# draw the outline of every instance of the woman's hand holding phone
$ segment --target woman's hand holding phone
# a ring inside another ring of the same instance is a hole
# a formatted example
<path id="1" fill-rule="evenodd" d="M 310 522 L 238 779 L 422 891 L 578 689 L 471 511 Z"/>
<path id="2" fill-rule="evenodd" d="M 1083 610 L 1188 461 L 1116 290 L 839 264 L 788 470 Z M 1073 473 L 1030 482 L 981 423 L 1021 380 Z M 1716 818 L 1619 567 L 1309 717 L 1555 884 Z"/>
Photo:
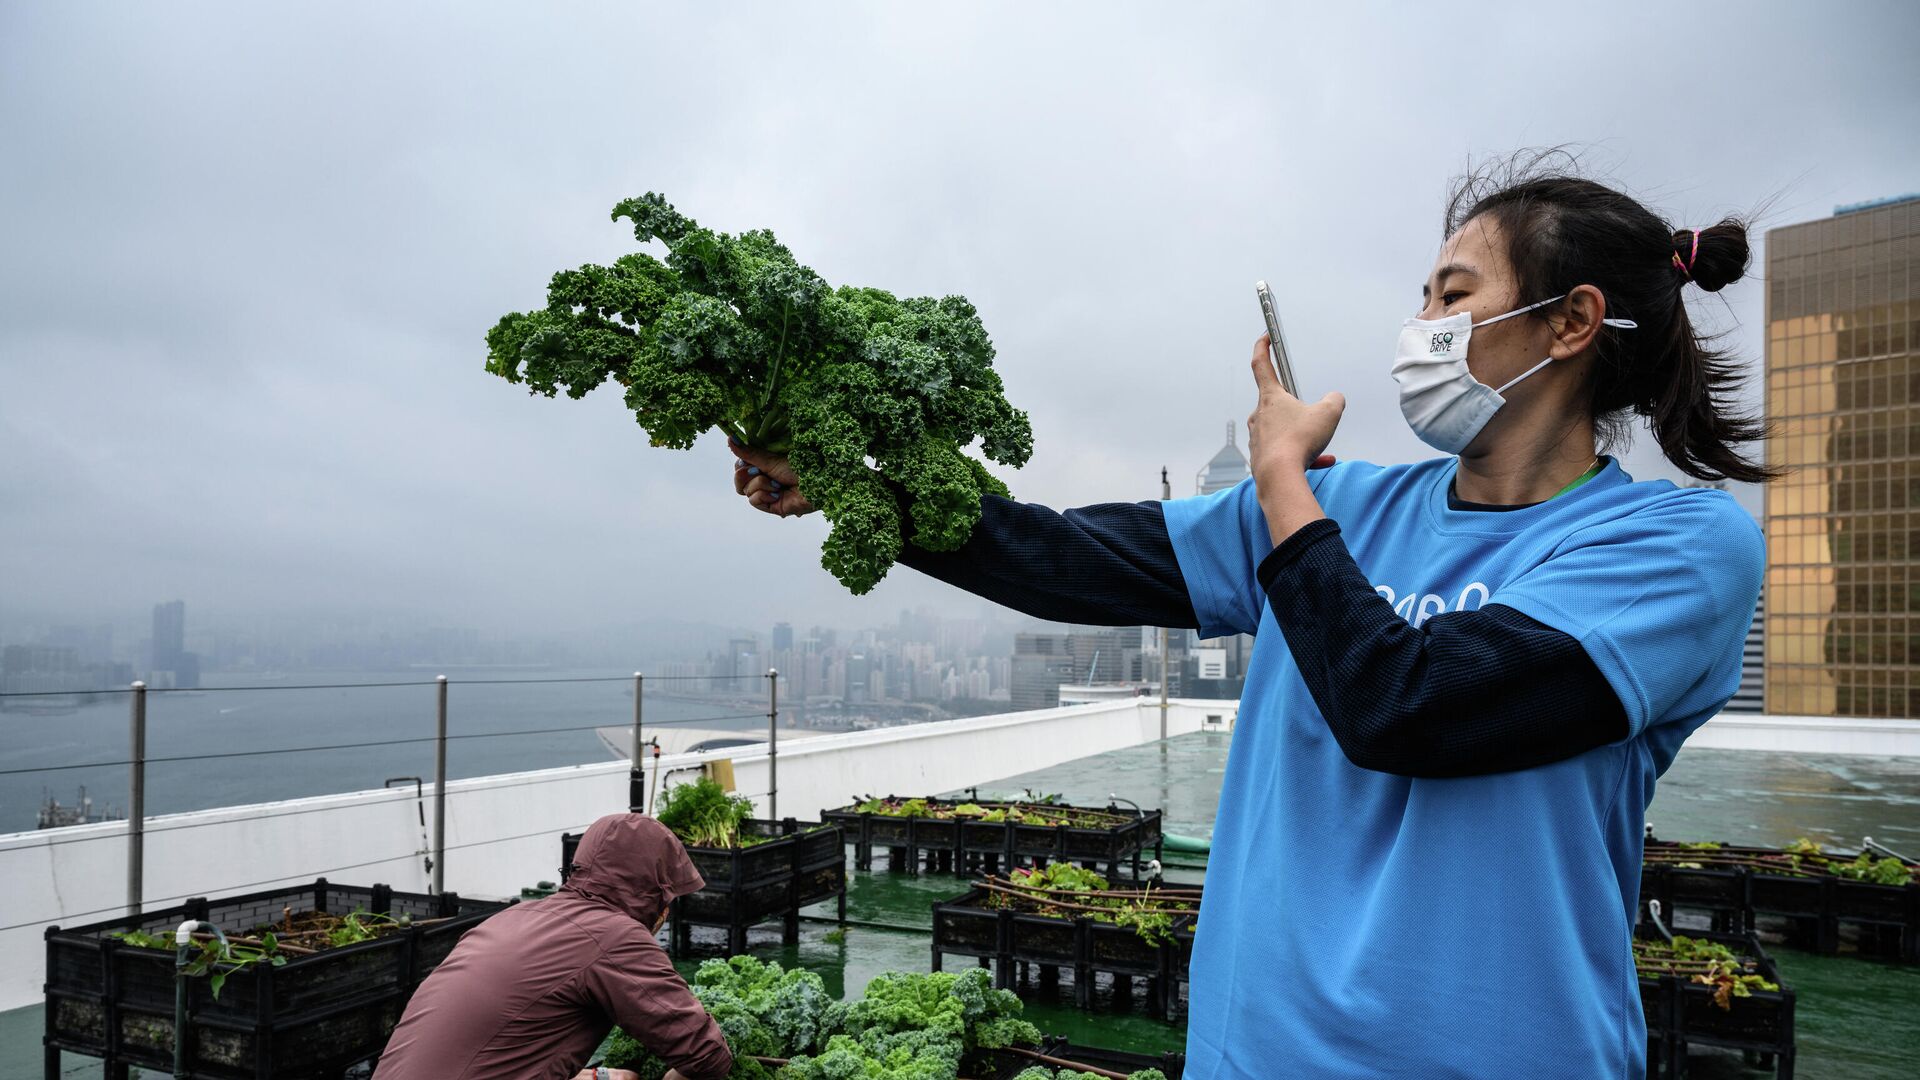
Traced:
<path id="1" fill-rule="evenodd" d="M 1313 404 L 1306 403 L 1284 390 L 1274 367 L 1265 333 L 1253 345 L 1252 368 L 1260 399 L 1247 421 L 1250 468 L 1262 506 L 1267 515 L 1271 537 L 1277 543 L 1305 524 L 1324 516 L 1305 479 L 1307 469 L 1330 467 L 1336 459 L 1324 453 L 1344 413 L 1345 398 L 1332 391 Z"/>

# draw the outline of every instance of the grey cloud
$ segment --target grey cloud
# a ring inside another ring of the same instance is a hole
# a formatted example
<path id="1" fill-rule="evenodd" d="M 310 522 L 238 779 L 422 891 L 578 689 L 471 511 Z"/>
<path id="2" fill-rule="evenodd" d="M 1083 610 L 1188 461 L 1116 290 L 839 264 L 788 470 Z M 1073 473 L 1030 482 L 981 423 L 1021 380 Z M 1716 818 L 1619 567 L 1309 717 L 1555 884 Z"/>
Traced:
<path id="1" fill-rule="evenodd" d="M 1260 327 L 1251 281 L 1275 283 L 1307 391 L 1343 390 L 1352 403 L 1334 451 L 1385 462 L 1425 456 L 1399 419 L 1385 365 L 1435 248 L 1445 184 L 1471 156 L 1570 141 L 1684 223 L 1783 193 L 1776 224 L 1920 185 L 1920 78 L 1903 50 L 1920 21 L 1907 4 L 1828 10 L 1750 5 L 1651 6 L 1595 19 L 1536 5 L 1347 11 L 1297 5 L 728 7 L 332 5 L 8 5 L 0 20 L 0 216 L 0 435 L 8 465 L 0 540 L 10 608 L 136 612 L 164 595 L 235 613 L 363 603 L 500 626 L 557 630 L 661 614 L 749 624 L 871 621 L 918 602 L 972 604 L 901 570 L 868 599 L 850 599 L 816 565 L 820 522 L 774 523 L 735 505 L 717 440 L 686 454 L 652 449 L 609 390 L 583 402 L 534 400 L 481 371 L 481 334 L 502 312 L 534 306 L 554 268 L 617 256 L 632 240 L 606 213 L 617 198 L 655 188 L 716 228 L 770 227 L 830 280 L 974 298 L 995 338 L 1011 396 L 1035 417 L 1037 454 L 1014 488 L 1049 505 L 1153 496 L 1164 463 L 1181 493 L 1251 401 L 1245 358 Z M 1750 281 L 1726 293 L 1737 345 L 1758 359 L 1762 287 Z"/>

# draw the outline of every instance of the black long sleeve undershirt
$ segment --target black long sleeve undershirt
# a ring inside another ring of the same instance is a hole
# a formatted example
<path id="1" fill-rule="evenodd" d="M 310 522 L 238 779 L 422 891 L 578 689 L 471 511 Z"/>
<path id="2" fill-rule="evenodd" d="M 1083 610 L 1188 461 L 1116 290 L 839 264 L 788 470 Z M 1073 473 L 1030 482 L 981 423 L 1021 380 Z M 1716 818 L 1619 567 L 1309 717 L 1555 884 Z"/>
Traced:
<path id="1" fill-rule="evenodd" d="M 908 543 L 898 561 L 923 573 L 1010 608 L 1045 620 L 1094 625 L 1142 625 L 1190 628 L 1199 626 L 1184 578 L 1177 563 L 1159 502 L 1097 504 L 1062 512 L 987 494 L 982 501 L 982 517 L 966 543 L 956 551 L 935 553 Z"/>
<path id="2" fill-rule="evenodd" d="M 1376 592 L 1345 547 L 1337 523 L 1323 518 L 1296 531 L 1263 560 L 1256 573 L 1309 691 L 1347 758 L 1361 768 L 1415 777 L 1457 777 L 1521 770 L 1562 760 L 1622 738 L 1628 726 L 1618 697 L 1576 639 L 1496 602 L 1474 611 L 1439 613 L 1415 628 Z"/>
<path id="3" fill-rule="evenodd" d="M 1454 777 L 1506 772 L 1562 760 L 1617 739 L 1625 732 L 1625 716 L 1611 687 L 1575 639 L 1500 604 L 1432 617 L 1416 631 L 1373 590 L 1328 521 L 1310 526 L 1284 541 L 1260 566 L 1258 576 L 1310 692 L 1343 751 L 1359 767 L 1409 776 Z M 981 520 L 962 549 L 937 554 L 908 544 L 899 561 L 923 573 L 1039 619 L 1095 625 L 1199 625 L 1158 502 L 1100 504 L 1061 512 L 986 495 Z"/>

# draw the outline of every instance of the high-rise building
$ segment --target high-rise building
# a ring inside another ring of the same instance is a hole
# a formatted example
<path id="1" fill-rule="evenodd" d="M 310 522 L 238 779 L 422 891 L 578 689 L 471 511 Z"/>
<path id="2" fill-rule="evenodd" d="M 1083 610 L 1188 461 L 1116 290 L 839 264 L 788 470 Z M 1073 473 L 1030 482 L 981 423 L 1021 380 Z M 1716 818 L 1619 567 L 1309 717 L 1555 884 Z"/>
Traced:
<path id="1" fill-rule="evenodd" d="M 771 635 L 771 648 L 776 654 L 792 651 L 794 644 L 794 635 L 792 625 L 786 622 L 776 622 L 773 627 Z"/>
<path id="2" fill-rule="evenodd" d="M 1023 633 L 1016 634 L 1014 651 L 1011 661 L 1011 707 L 1015 711 L 1056 707 L 1059 703 L 1059 690 L 1061 683 L 1072 676 L 1074 668 L 1073 644 L 1069 635 L 1056 633 Z"/>
<path id="3" fill-rule="evenodd" d="M 1193 649 L 1221 649 L 1225 655 L 1226 674 L 1218 680 L 1196 674 L 1194 678 L 1205 680 L 1209 696 L 1238 696 L 1238 685 L 1232 681 L 1243 679 L 1252 653 L 1253 639 L 1251 635 L 1237 635 L 1226 638 L 1205 640 L 1199 639 L 1196 632 L 1189 632 Z M 1198 493 L 1203 495 L 1232 488 L 1251 475 L 1248 460 L 1236 446 L 1234 423 L 1229 422 L 1226 429 L 1227 442 L 1200 473 L 1198 479 Z M 1197 683 L 1195 692 L 1200 692 Z"/>
<path id="4" fill-rule="evenodd" d="M 161 670 L 174 670 L 184 649 L 184 603 L 181 599 L 154 605 L 152 612 L 152 650 L 153 668 Z"/>
<path id="5" fill-rule="evenodd" d="M 761 662 L 756 637 L 730 639 L 725 665 L 720 673 L 736 679 L 741 679 L 754 675 L 764 674 L 764 666 Z"/>
<path id="6" fill-rule="evenodd" d="M 1119 683 L 1125 680 L 1130 640 L 1136 652 L 1139 633 L 1133 628 L 1076 627 L 1067 636 L 1073 663 L 1065 677 L 1081 684 Z"/>
<path id="7" fill-rule="evenodd" d="M 866 653 L 853 653 L 847 657 L 845 669 L 845 700 L 849 703 L 856 703 L 868 701 L 875 667 Z"/>
<path id="8" fill-rule="evenodd" d="M 1788 470 L 1766 493 L 1767 542 L 1765 699 L 1767 712 L 1786 715 L 1920 717 L 1920 195 L 1838 208 L 1832 217 L 1767 232 L 1766 413 L 1774 428 L 1769 462 Z"/>
<path id="9" fill-rule="evenodd" d="M 200 667 L 198 655 L 184 650 L 184 603 L 180 599 L 155 605 L 153 609 L 152 656 L 152 670 L 148 679 L 154 686 L 176 688 L 198 688 Z"/>
<path id="10" fill-rule="evenodd" d="M 1248 460 L 1237 447 L 1235 440 L 1235 425 L 1230 420 L 1226 426 L 1226 443 L 1200 472 L 1197 477 L 1197 493 L 1203 495 L 1233 487 L 1251 475 Z"/>
<path id="11" fill-rule="evenodd" d="M 1744 644 L 1740 682 L 1732 697 L 1723 708 L 1724 713 L 1764 714 L 1765 628 L 1765 587 L 1756 602 L 1755 613 Z"/>

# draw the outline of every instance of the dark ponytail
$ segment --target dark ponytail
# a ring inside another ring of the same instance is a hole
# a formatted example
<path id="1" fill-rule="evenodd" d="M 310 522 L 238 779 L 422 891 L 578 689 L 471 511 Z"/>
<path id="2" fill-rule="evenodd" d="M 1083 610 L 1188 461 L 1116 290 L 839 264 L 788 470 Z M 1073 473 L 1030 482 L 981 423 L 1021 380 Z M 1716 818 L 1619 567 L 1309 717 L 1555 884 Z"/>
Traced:
<path id="1" fill-rule="evenodd" d="M 1688 475 L 1705 480 L 1767 481 L 1776 472 L 1743 456 L 1736 446 L 1765 438 L 1765 421 L 1734 410 L 1730 401 L 1741 378 L 1737 359 L 1713 347 L 1713 338 L 1695 331 L 1682 296 L 1689 285 L 1714 293 L 1742 277 L 1751 261 L 1745 222 L 1733 216 L 1698 230 L 1675 230 L 1631 196 L 1575 174 L 1573 158 L 1558 150 L 1528 153 L 1476 171 L 1455 184 L 1446 212 L 1447 234 L 1482 215 L 1500 226 L 1518 285 L 1517 304 L 1525 305 L 1592 284 L 1605 296 L 1608 316 L 1635 319 L 1638 330 L 1603 329 L 1597 339 L 1590 403 L 1596 431 L 1603 445 L 1615 444 L 1628 434 L 1629 413 L 1645 417 L 1666 458 Z"/>

